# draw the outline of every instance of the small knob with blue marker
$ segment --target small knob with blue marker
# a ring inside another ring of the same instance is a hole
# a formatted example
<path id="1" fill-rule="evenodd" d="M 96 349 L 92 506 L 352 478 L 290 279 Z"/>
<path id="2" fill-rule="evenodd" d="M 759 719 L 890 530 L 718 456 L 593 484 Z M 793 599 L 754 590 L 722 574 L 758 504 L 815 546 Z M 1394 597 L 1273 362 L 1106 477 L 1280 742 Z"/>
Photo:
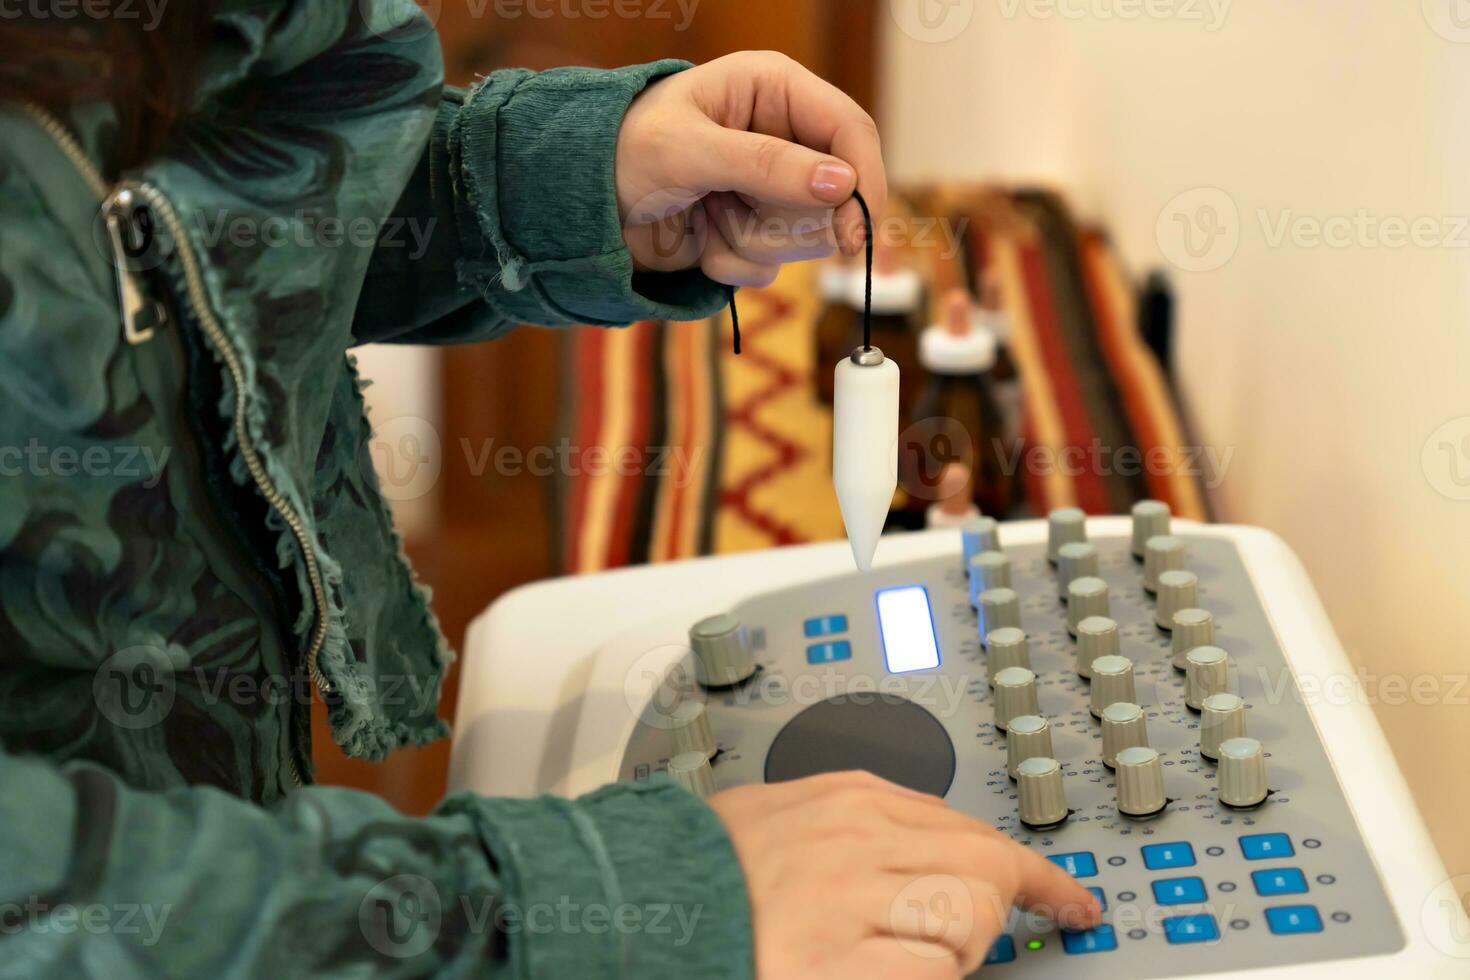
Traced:
<path id="1" fill-rule="evenodd" d="M 1012 567 L 1010 558 L 1004 553 L 992 550 L 982 552 L 970 560 L 968 569 L 971 605 L 976 606 L 980 593 L 993 589 L 1012 587 Z"/>
<path id="2" fill-rule="evenodd" d="M 962 550 L 964 566 L 967 570 L 973 558 L 984 551 L 1001 551 L 998 530 L 998 522 L 993 518 L 981 516 L 967 522 L 961 527 Z"/>

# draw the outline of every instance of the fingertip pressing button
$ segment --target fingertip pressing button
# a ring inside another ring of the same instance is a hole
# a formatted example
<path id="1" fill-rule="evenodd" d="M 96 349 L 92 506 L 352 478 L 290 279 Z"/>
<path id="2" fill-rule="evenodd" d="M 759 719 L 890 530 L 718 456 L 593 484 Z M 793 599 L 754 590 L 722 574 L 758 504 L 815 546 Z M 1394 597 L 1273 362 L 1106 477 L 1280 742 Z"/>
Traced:
<path id="1" fill-rule="evenodd" d="M 1104 924 L 1089 930 L 1077 932 L 1063 931 L 1061 935 L 1064 949 L 1068 954 L 1073 955 L 1112 951 L 1117 949 L 1117 939 L 1112 926 Z"/>
<path id="2" fill-rule="evenodd" d="M 993 965 L 1006 963 L 1014 961 L 1016 957 L 1016 949 L 1014 939 L 1009 935 L 1001 935 L 991 947 L 983 961 L 984 965 Z"/>

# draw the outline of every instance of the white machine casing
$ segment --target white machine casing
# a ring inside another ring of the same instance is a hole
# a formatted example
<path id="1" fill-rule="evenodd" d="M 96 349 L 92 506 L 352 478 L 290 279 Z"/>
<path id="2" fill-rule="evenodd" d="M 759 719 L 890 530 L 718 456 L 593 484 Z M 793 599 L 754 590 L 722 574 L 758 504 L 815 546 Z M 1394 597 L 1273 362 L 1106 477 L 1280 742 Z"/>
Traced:
<path id="1" fill-rule="evenodd" d="M 466 641 L 449 787 L 493 796 L 580 795 L 615 780 L 641 712 L 667 671 L 688 654 L 688 626 L 756 594 L 852 573 L 852 553 L 846 541 L 632 568 L 533 584 L 504 595 L 472 624 Z M 1312 678 L 1318 690 L 1351 688 L 1354 696 L 1304 700 L 1407 941 L 1393 954 L 1253 969 L 1249 975 L 1266 980 L 1321 976 L 1328 968 L 1337 980 L 1377 980 L 1382 977 L 1445 978 L 1470 976 L 1470 927 L 1357 677 L 1300 562 L 1279 537 L 1256 528 L 1175 521 L 1175 533 L 1230 539 L 1238 549 L 1300 690 Z M 938 530 L 884 536 L 875 569 L 957 552 L 956 531 Z M 1045 543 L 1046 520 L 1002 524 L 1006 546 Z M 1128 518 L 1089 518 L 1089 531 L 1097 537 L 1128 536 Z M 1194 971 L 1190 977 L 1241 976 Z"/>

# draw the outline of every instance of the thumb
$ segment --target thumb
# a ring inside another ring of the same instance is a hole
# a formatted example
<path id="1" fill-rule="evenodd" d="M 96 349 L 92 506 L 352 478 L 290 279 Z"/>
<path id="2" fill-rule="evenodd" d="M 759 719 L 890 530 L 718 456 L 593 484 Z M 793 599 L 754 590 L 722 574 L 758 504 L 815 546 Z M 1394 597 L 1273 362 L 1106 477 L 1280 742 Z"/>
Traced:
<path id="1" fill-rule="evenodd" d="M 843 160 L 773 136 L 736 130 L 713 124 L 700 128 L 699 137 L 683 143 L 685 182 L 706 191 L 733 191 L 779 206 L 794 208 L 830 208 L 850 200 L 858 183 L 854 168 Z"/>

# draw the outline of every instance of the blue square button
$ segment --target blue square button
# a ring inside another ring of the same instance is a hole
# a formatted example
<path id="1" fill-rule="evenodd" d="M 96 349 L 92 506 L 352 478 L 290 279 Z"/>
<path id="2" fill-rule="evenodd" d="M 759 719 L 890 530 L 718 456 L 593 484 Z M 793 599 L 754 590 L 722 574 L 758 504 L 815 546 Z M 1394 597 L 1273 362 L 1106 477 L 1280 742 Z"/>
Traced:
<path id="1" fill-rule="evenodd" d="M 1216 941 L 1220 936 L 1215 916 L 1207 914 L 1171 917 L 1163 920 L 1163 927 L 1167 941 L 1171 944 L 1183 944 Z"/>
<path id="2" fill-rule="evenodd" d="M 1117 940 L 1112 926 L 1104 924 L 1089 930 L 1077 932 L 1062 931 L 1061 936 L 1066 953 L 1073 955 L 1111 951 L 1117 949 Z"/>
<path id="3" fill-rule="evenodd" d="M 988 952 L 983 962 L 984 965 L 991 965 L 1007 963 L 1014 961 L 1016 957 L 1016 949 L 1013 937 L 1009 935 L 1002 935 L 997 939 Z"/>
<path id="4" fill-rule="evenodd" d="M 1075 852 L 1071 853 L 1048 855 L 1048 859 L 1062 868 L 1075 878 L 1083 878 L 1096 876 L 1098 872 L 1095 858 L 1092 852 Z"/>
<path id="5" fill-rule="evenodd" d="M 1108 905 L 1104 891 L 1101 887 L 1092 886 L 1086 889 L 1096 897 L 1102 909 L 1106 912 Z"/>
<path id="6" fill-rule="evenodd" d="M 1322 932 L 1323 924 L 1317 909 L 1309 905 L 1269 908 L 1265 910 L 1268 927 L 1273 934 L 1282 935 Z"/>
<path id="7" fill-rule="evenodd" d="M 1151 884 L 1155 900 L 1158 904 L 1169 905 L 1201 903 L 1206 900 L 1206 889 L 1201 877 L 1182 877 L 1156 881 Z"/>
<path id="8" fill-rule="evenodd" d="M 850 659 L 852 655 L 851 646 L 848 641 L 834 641 L 808 646 L 806 653 L 807 662 L 812 665 L 837 662 Z"/>
<path id="9" fill-rule="evenodd" d="M 1271 860 L 1294 856 L 1294 848 L 1287 834 L 1280 833 L 1241 836 L 1240 843 L 1243 855 L 1248 860 Z"/>
<path id="10" fill-rule="evenodd" d="M 1195 866 L 1196 860 L 1191 844 L 1185 842 L 1172 842 L 1174 843 L 1155 844 L 1142 847 L 1142 855 L 1146 868 L 1154 870 Z"/>
<path id="11" fill-rule="evenodd" d="M 804 622 L 804 633 L 806 637 L 811 638 L 823 637 L 848 632 L 848 620 L 846 616 L 838 614 L 819 617 L 809 619 Z"/>
<path id="12" fill-rule="evenodd" d="M 1303 871 L 1295 868 L 1283 868 L 1251 872 L 1251 876 L 1257 895 L 1269 897 L 1273 896 L 1305 893 L 1309 890 Z"/>

